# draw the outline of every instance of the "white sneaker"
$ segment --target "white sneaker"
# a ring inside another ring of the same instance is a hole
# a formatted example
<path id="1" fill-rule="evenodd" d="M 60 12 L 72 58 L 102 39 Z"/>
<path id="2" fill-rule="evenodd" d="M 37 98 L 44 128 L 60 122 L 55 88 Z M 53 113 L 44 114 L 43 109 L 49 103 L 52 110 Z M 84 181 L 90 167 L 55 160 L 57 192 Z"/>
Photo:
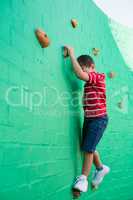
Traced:
<path id="1" fill-rule="evenodd" d="M 92 185 L 92 186 L 96 187 L 97 186 L 101 183 L 105 175 L 109 173 L 110 172 L 110 168 L 108 166 L 104 165 L 103 164 L 103 169 L 101 170 L 95 170 L 95 171 L 92 178 L 92 183 L 91 181 Z"/>
<path id="2" fill-rule="evenodd" d="M 75 182 L 73 188 L 79 190 L 81 192 L 87 192 L 88 188 L 88 184 L 87 177 L 84 175 L 79 176 L 77 177 Z"/>

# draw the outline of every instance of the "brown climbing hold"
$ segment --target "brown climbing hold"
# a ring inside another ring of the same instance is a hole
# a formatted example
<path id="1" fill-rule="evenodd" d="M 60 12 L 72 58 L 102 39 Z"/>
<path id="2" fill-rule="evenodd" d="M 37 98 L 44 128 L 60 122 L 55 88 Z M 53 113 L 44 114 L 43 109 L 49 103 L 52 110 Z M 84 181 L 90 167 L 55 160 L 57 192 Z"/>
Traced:
<path id="1" fill-rule="evenodd" d="M 114 78 L 116 76 L 115 72 L 110 72 L 109 75 L 110 78 Z"/>
<path id="2" fill-rule="evenodd" d="M 67 47 L 64 46 L 63 49 L 63 54 L 65 58 L 69 56 L 68 52 Z"/>
<path id="3" fill-rule="evenodd" d="M 93 55 L 96 56 L 100 53 L 100 49 L 96 48 L 93 48 L 92 51 Z"/>
<path id="4" fill-rule="evenodd" d="M 77 189 L 73 188 L 72 189 L 73 198 L 76 199 L 80 197 L 81 193 L 82 192 Z"/>
<path id="5" fill-rule="evenodd" d="M 76 28 L 78 24 L 77 20 L 76 19 L 72 19 L 71 22 L 71 23 L 74 29 L 75 28 Z"/>
<path id="6" fill-rule="evenodd" d="M 35 32 L 37 38 L 42 48 L 45 48 L 49 46 L 50 45 L 50 41 L 46 33 L 40 29 L 37 29 Z"/>

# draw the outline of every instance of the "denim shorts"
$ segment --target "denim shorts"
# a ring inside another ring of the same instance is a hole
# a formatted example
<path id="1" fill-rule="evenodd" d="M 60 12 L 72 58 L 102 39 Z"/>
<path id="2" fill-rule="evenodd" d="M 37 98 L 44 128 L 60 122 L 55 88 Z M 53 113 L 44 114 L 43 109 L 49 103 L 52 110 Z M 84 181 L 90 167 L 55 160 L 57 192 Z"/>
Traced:
<path id="1" fill-rule="evenodd" d="M 96 150 L 96 146 L 97 146 L 100 140 L 101 139 L 106 128 L 108 123 L 108 115 L 104 115 L 104 116 L 92 118 L 88 118 L 84 117 L 84 122 L 83 127 L 81 147 L 81 151 L 83 151 L 92 153 Z"/>

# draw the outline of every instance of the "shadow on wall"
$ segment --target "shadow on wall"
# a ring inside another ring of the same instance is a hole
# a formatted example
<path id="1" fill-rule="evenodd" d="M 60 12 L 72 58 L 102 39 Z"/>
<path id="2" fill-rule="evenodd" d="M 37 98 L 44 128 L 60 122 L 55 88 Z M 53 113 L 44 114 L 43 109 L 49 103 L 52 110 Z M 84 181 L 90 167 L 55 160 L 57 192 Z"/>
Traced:
<path id="1" fill-rule="evenodd" d="M 80 148 L 82 137 L 82 123 L 81 108 L 80 101 L 82 97 L 82 85 L 80 81 L 76 78 L 74 73 L 72 69 L 70 59 L 63 58 L 61 66 L 62 66 L 62 74 L 67 86 L 67 91 L 70 91 L 70 95 L 72 100 L 75 99 L 76 106 L 70 103 L 70 108 L 69 106 L 70 113 L 70 117 L 72 114 L 71 120 L 69 124 L 69 130 L 70 136 L 72 143 L 72 157 L 74 173 L 74 177 L 76 177 L 78 175 L 79 171 L 79 167 L 81 167 L 81 159 L 83 159 L 83 155 L 81 151 L 80 153 Z M 71 135 L 72 131 L 74 133 Z M 73 123 L 73 127 L 71 126 Z"/>

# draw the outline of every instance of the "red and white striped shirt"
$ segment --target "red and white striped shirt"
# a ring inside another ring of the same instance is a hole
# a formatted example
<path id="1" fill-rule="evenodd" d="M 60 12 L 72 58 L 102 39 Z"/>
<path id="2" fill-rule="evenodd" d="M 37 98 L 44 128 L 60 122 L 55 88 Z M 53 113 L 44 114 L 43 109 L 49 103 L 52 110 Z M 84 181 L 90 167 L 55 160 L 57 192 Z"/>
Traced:
<path id="1" fill-rule="evenodd" d="M 105 78 L 105 74 L 103 73 L 94 72 L 90 72 L 88 75 L 89 77 L 89 81 L 86 82 L 84 86 L 84 90 L 83 103 L 84 113 L 85 117 L 89 118 L 90 117 L 99 117 L 104 115 L 107 114 L 106 107 L 106 91 Z"/>

